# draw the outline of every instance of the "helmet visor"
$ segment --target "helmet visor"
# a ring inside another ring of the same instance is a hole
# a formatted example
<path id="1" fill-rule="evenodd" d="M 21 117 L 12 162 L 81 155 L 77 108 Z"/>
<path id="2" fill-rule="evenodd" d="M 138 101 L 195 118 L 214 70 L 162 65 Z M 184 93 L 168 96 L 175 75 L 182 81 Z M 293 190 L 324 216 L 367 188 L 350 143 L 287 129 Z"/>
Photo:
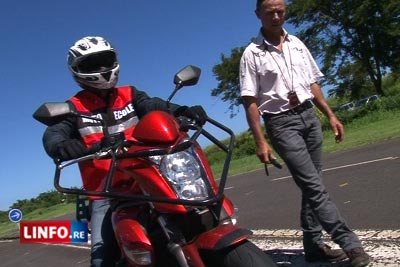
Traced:
<path id="1" fill-rule="evenodd" d="M 99 53 L 93 54 L 86 56 L 83 60 L 79 62 L 76 68 L 80 73 L 95 73 L 107 71 L 116 67 L 118 63 L 117 60 L 116 55 L 114 51 L 104 51 Z"/>

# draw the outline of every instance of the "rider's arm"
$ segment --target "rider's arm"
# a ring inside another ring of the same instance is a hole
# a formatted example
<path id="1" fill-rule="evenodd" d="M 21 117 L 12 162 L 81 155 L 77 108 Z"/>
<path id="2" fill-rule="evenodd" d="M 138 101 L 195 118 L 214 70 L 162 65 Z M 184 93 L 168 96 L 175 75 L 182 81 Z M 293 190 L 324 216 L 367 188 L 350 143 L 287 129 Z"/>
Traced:
<path id="1" fill-rule="evenodd" d="M 170 103 L 170 109 L 168 110 L 168 108 L 165 100 L 162 99 L 157 97 L 152 97 L 148 96 L 146 92 L 139 90 L 133 86 L 131 86 L 133 93 L 133 103 L 137 114 L 140 119 L 142 117 L 146 114 L 151 111 L 155 110 L 171 111 L 174 115 L 176 113 L 175 112 L 180 106 L 176 104 Z"/>
<path id="2" fill-rule="evenodd" d="M 156 110 L 160 110 L 169 112 L 175 116 L 184 116 L 189 118 L 195 121 L 199 125 L 204 125 L 207 119 L 207 115 L 204 109 L 200 106 L 194 106 L 190 107 L 186 106 L 181 106 L 170 102 L 168 109 L 167 102 L 157 97 L 149 97 L 145 92 L 138 90 L 134 87 L 131 87 L 133 91 L 133 103 L 137 114 L 140 119 L 146 114 L 151 111 Z"/>
<path id="3" fill-rule="evenodd" d="M 58 151 L 58 146 L 66 140 L 71 139 L 80 139 L 77 129 L 74 127 L 76 118 L 72 117 L 51 126 L 47 127 L 43 135 L 42 139 L 44 148 L 47 154 L 52 158 L 59 158 Z"/>

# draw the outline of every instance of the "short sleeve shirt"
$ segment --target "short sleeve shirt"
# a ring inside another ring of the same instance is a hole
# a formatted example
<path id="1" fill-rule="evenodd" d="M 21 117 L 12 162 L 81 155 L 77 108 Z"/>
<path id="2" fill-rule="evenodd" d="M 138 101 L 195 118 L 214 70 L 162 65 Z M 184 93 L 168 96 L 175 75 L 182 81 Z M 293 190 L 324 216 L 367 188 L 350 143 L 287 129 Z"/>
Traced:
<path id="1" fill-rule="evenodd" d="M 240 84 L 241 96 L 252 96 L 257 98 L 258 108 L 261 114 L 266 113 L 278 114 L 291 108 L 288 97 L 289 92 L 294 91 L 298 98 L 300 103 L 313 98 L 310 87 L 314 83 L 324 76 L 319 69 L 311 54 L 304 44 L 297 37 L 288 34 L 284 30 L 285 36 L 282 46 L 282 52 L 265 40 L 260 30 L 257 39 L 247 46 L 241 58 L 240 65 Z"/>

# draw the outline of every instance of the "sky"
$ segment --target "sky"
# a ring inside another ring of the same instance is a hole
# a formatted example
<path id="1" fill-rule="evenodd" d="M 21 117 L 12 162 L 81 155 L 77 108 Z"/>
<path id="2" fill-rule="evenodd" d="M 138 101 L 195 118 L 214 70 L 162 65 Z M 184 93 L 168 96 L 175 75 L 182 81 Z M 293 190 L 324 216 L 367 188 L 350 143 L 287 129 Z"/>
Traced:
<path id="1" fill-rule="evenodd" d="M 3 2 L 0 11 L 1 56 L 0 79 L 3 95 L 0 99 L 1 139 L 3 148 L 0 172 L 1 181 L 0 194 L 0 210 L 7 211 L 18 200 L 36 198 L 40 193 L 53 190 L 54 164 L 44 151 L 41 138 L 46 127 L 32 118 L 33 113 L 43 102 L 63 102 L 75 94 L 79 89 L 67 68 L 66 58 L 69 47 L 84 36 L 104 36 L 117 49 L 120 66 L 119 85 L 133 85 L 149 94 L 166 99 L 173 90 L 173 76 L 179 70 L 188 64 L 200 67 L 202 72 L 199 82 L 196 86 L 184 88 L 173 98 L 173 102 L 183 105 L 202 105 L 210 117 L 223 123 L 238 134 L 248 129 L 242 106 L 234 118 L 229 117 L 228 104 L 211 95 L 211 90 L 217 87 L 218 83 L 212 71 L 213 66 L 220 63 L 221 54 L 229 56 L 232 49 L 246 45 L 258 32 L 261 23 L 254 14 L 256 0 L 204 0 L 200 1 L 186 0 L 118 0 L 114 1 L 96 0 L 79 1 L 75 0 L 61 1 L 39 0 L 18 0 Z M 73 184 L 75 179 L 79 179 L 78 174 L 72 171 L 66 174 Z M 297 32 L 287 24 L 286 29 L 291 33 Z"/>

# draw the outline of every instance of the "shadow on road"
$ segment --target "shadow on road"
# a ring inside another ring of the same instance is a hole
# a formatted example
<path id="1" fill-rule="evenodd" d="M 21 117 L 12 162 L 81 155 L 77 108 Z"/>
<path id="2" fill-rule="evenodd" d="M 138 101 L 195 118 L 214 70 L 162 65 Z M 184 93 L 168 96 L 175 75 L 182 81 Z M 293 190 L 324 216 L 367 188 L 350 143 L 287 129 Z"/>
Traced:
<path id="1" fill-rule="evenodd" d="M 324 262 L 320 262 L 310 263 L 305 260 L 304 253 L 302 249 L 275 249 L 271 250 L 265 250 L 264 252 L 269 255 L 276 264 L 280 267 L 287 267 L 291 266 L 302 267 L 346 267 L 350 266 L 349 260 L 345 260 L 332 263 Z"/>

